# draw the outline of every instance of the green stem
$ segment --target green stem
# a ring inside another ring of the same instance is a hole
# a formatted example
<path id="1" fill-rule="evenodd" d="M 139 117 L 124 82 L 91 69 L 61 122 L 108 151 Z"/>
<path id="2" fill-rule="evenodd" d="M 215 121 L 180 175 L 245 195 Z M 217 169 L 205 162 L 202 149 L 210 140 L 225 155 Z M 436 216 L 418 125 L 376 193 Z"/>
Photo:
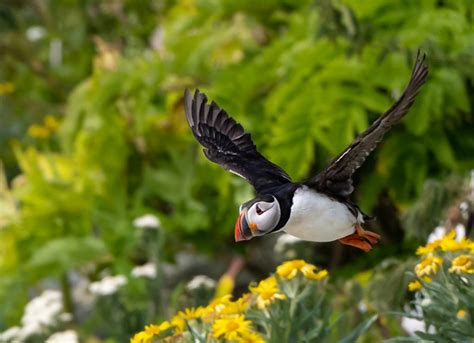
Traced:
<path id="1" fill-rule="evenodd" d="M 60 280 L 63 299 L 63 304 L 65 312 L 70 313 L 73 317 L 74 319 L 74 307 L 72 299 L 71 290 L 71 289 L 67 275 L 67 272 L 64 272 L 61 276 Z"/>
<path id="2" fill-rule="evenodd" d="M 290 338 L 292 329 L 293 318 L 295 313 L 299 298 L 298 295 L 299 285 L 299 281 L 294 281 L 296 282 L 292 285 L 295 288 L 291 287 L 291 292 L 289 312 L 288 316 L 289 318 L 286 328 L 285 333 L 285 342 L 291 342 Z"/>
<path id="3" fill-rule="evenodd" d="M 441 273 L 445 282 L 445 288 L 448 292 L 448 293 L 451 297 L 454 303 L 457 305 L 458 301 L 458 297 L 452 292 L 451 285 L 445 272 L 444 267 L 442 264 L 440 267 Z"/>

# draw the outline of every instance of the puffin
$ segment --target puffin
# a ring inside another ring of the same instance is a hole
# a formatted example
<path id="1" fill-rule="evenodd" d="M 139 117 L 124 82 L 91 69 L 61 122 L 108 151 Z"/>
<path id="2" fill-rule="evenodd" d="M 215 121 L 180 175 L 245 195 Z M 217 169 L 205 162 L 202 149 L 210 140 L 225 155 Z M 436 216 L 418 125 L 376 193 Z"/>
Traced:
<path id="1" fill-rule="evenodd" d="M 204 155 L 211 161 L 219 164 L 225 169 L 245 179 L 255 188 L 256 196 L 241 205 L 234 229 L 235 241 L 243 241 L 268 234 L 283 231 L 291 235 L 307 241 L 320 242 L 336 241 L 368 252 L 381 239 L 379 234 L 363 229 L 364 222 L 373 218 L 363 212 L 350 197 L 354 190 L 352 176 L 381 141 L 386 133 L 405 116 L 413 104 L 418 91 L 427 79 L 428 71 L 424 53 L 421 58 L 419 50 L 409 82 L 398 100 L 363 132 L 341 153 L 331 161 L 327 167 L 316 175 L 303 181 L 293 182 L 289 175 L 281 168 L 262 155 L 257 149 L 248 132 L 213 101 L 209 105 L 206 95 L 196 89 L 193 95 L 188 88 L 184 92 L 184 107 L 187 120 L 194 136 L 203 147 Z"/>

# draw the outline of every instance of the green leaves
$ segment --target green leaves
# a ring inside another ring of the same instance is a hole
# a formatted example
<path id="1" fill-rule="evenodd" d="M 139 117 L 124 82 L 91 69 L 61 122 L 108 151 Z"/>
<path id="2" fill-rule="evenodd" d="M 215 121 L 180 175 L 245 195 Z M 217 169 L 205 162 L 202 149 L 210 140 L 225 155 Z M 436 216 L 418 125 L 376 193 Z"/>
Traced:
<path id="1" fill-rule="evenodd" d="M 369 318 L 363 322 L 358 325 L 351 333 L 340 340 L 339 339 L 339 343 L 349 343 L 356 342 L 357 339 L 370 328 L 371 325 L 378 319 L 378 315 L 373 315 L 373 316 Z"/>
<path id="2" fill-rule="evenodd" d="M 58 275 L 69 270 L 86 266 L 90 263 L 104 262 L 110 259 L 106 246 L 101 240 L 93 237 L 68 237 L 66 238 L 61 238 L 50 241 L 36 251 L 29 260 L 26 265 L 30 273 L 37 276 Z"/>

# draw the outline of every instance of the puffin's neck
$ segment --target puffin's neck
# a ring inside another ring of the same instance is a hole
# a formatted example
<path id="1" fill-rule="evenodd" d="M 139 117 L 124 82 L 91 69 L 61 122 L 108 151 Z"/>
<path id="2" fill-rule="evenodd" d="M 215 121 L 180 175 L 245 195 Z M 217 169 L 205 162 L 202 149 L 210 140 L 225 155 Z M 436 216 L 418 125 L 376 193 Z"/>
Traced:
<path id="1" fill-rule="evenodd" d="M 279 230 L 285 226 L 289 219 L 293 202 L 293 198 L 295 191 L 302 185 L 295 183 L 286 183 L 288 184 L 281 185 L 269 190 L 267 193 L 273 195 L 279 201 L 281 214 L 279 222 L 276 226 L 271 232 L 275 232 Z"/>

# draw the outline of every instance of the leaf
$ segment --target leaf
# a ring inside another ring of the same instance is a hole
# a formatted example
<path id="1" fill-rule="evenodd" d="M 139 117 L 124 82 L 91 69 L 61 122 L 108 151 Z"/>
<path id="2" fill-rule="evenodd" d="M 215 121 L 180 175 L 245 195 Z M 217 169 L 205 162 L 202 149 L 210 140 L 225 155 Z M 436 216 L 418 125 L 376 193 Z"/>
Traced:
<path id="1" fill-rule="evenodd" d="M 99 239 L 92 237 L 69 237 L 52 240 L 38 249 L 33 255 L 27 263 L 27 267 L 36 273 L 39 270 L 45 272 L 49 275 L 56 274 L 78 267 L 87 263 L 102 261 L 110 256 L 104 243 Z"/>
<path id="2" fill-rule="evenodd" d="M 378 319 L 378 315 L 374 315 L 368 319 L 357 326 L 351 333 L 340 340 L 339 343 L 348 343 L 355 342 L 358 337 L 367 331 L 372 324 Z"/>

